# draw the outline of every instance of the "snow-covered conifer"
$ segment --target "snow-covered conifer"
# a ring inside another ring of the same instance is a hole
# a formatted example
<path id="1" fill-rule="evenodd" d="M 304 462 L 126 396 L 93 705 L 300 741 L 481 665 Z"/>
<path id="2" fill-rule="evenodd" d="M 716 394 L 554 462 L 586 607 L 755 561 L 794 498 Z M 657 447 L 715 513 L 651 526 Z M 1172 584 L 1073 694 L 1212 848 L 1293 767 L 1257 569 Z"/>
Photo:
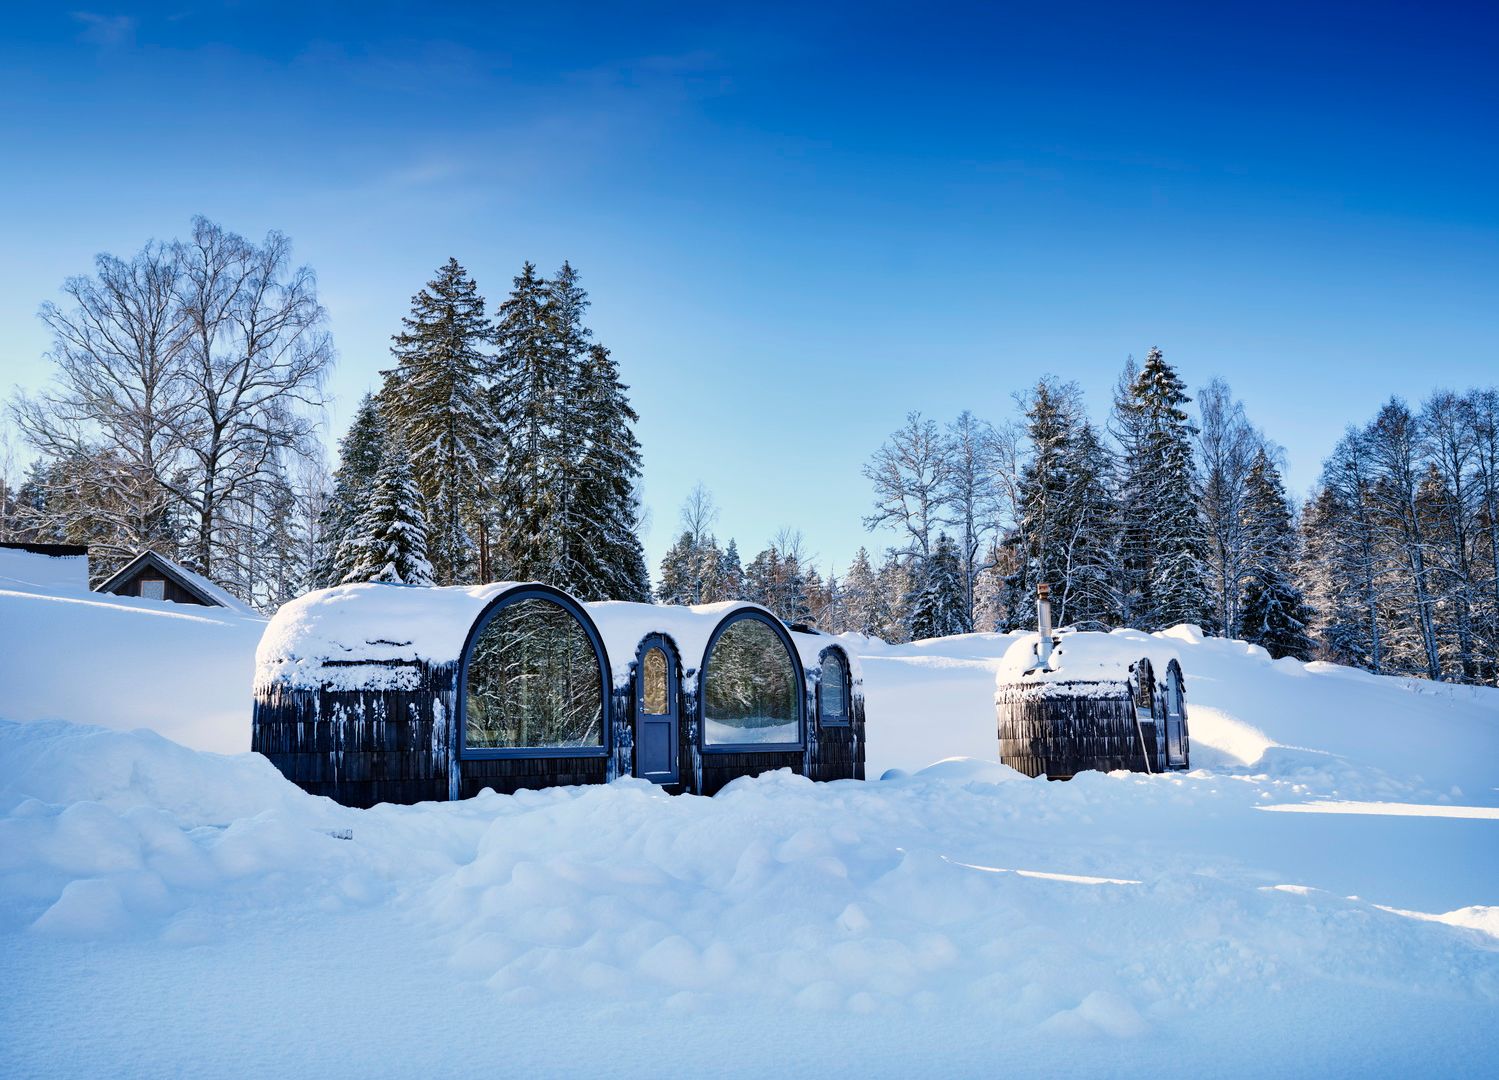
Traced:
<path id="1" fill-rule="evenodd" d="M 1307 630 L 1312 616 L 1300 587 L 1295 583 L 1296 532 L 1279 473 L 1263 447 L 1255 455 L 1248 475 L 1242 511 L 1242 529 L 1248 566 L 1241 583 L 1242 595 L 1240 625 L 1243 639 L 1264 647 L 1275 657 L 1290 656 L 1303 660 L 1309 659 L 1313 645 Z"/>
<path id="2" fill-rule="evenodd" d="M 354 535 L 346 543 L 347 551 L 340 557 L 351 567 L 344 579 L 345 583 L 369 581 L 414 585 L 433 585 L 433 571 L 427 555 L 428 528 L 422 505 L 422 495 L 413 478 L 408 456 L 402 440 L 394 435 L 387 443 L 368 507 Z"/>
<path id="3" fill-rule="evenodd" d="M 494 333 L 475 282 L 455 259 L 450 258 L 430 283 L 413 297 L 411 313 L 403 319 L 403 331 L 393 338 L 392 353 L 397 365 L 387 372 L 380 396 L 381 415 L 408 448 L 413 475 L 427 503 L 433 573 L 440 584 L 466 583 L 475 579 L 477 548 L 473 530 L 488 503 L 487 481 L 496 459 L 496 418 L 491 408 L 490 387 L 493 358 L 487 351 Z"/>

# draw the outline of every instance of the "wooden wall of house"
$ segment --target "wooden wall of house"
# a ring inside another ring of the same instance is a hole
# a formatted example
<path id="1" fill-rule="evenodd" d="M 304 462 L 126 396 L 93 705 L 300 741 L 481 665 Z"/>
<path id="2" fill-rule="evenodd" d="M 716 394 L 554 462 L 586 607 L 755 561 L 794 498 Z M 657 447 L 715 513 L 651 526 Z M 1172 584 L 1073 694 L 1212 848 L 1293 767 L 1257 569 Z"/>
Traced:
<path id="1" fill-rule="evenodd" d="M 1017 684 L 1001 688 L 996 704 L 1001 761 L 1030 776 L 1046 775 L 1055 779 L 1067 778 L 1085 770 L 1149 772 L 1156 755 L 1154 722 L 1137 723 L 1136 705 L 1127 680 Z"/>
<path id="2" fill-rule="evenodd" d="M 145 578 L 162 579 L 164 583 L 164 599 L 176 603 L 206 606 L 199 597 L 184 589 L 171 579 L 165 577 L 150 567 L 143 567 L 140 571 L 119 584 L 109 592 L 116 595 L 137 597 L 141 595 L 141 581 Z"/>
<path id="3" fill-rule="evenodd" d="M 435 669 L 419 666 L 421 683 L 410 690 L 290 688 L 276 683 L 257 689 L 252 728 L 252 749 L 266 756 L 288 779 L 313 794 L 328 796 L 347 806 L 368 807 L 380 802 L 409 803 L 450 798 L 454 664 Z"/>
<path id="4" fill-rule="evenodd" d="M 470 798 L 490 788 L 500 794 L 512 794 L 516 791 L 551 787 L 606 783 L 609 759 L 601 755 L 585 757 L 483 758 L 465 758 L 460 763 L 459 798 Z"/>
<path id="5" fill-rule="evenodd" d="M 815 721 L 809 726 L 815 738 L 809 756 L 808 776 L 815 781 L 827 781 L 843 779 L 865 779 L 865 704 L 862 692 L 854 692 L 849 698 L 849 723 L 845 726 L 819 726 Z M 809 708 L 809 715 L 815 715 L 815 696 Z"/>

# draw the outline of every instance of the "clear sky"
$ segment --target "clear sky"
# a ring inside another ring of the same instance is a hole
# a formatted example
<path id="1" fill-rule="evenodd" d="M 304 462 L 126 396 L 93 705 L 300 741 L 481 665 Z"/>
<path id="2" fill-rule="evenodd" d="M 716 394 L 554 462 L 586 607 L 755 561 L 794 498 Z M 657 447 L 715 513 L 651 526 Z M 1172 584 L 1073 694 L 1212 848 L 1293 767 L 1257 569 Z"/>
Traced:
<path id="1" fill-rule="evenodd" d="M 1193 386 L 1225 376 L 1260 426 L 1287 448 L 1291 487 L 1304 491 L 1345 423 L 1366 419 L 1386 396 L 1499 381 L 1499 10 L 1490 5 L 1276 4 L 682 5 L 179 3 L 161 6 L 6 5 L 0 56 L 0 383 L 35 387 L 48 375 L 37 307 L 103 249 L 127 255 L 148 239 L 181 235 L 198 212 L 252 237 L 277 227 L 317 271 L 340 354 L 328 427 L 335 438 L 376 376 L 410 297 L 450 254 L 466 265 L 495 304 L 525 258 L 549 270 L 570 259 L 594 297 L 590 324 L 619 361 L 642 419 L 652 567 L 669 542 L 682 498 L 699 479 L 711 488 L 746 558 L 783 525 L 803 528 L 812 551 L 841 567 L 860 543 L 871 496 L 859 466 L 911 408 L 944 421 L 964 408 L 997 420 L 1011 413 L 1010 395 L 1048 372 L 1079 382 L 1099 415 L 1124 358 L 1158 344 Z"/>

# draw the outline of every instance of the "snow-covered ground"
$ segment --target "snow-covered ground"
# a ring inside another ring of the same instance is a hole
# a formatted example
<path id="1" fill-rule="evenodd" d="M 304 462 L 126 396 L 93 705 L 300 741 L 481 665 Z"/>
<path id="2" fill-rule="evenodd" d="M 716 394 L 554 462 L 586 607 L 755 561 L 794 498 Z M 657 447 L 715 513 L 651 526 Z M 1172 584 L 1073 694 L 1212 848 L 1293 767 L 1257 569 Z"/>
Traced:
<path id="1" fill-rule="evenodd" d="M 1183 776 L 1085 775 L 1065 784 L 1028 780 L 994 762 L 993 687 L 1020 639 L 982 634 L 897 647 L 862 642 L 870 752 L 871 782 L 816 785 L 785 773 L 737 782 L 713 799 L 665 797 L 643 781 L 358 812 L 301 793 L 258 756 L 194 751 L 160 736 L 64 722 L 146 715 L 109 678 L 50 721 L 0 722 L 0 1067 L 4 1076 L 635 1075 L 671 1070 L 698 1075 L 1492 1075 L 1499 1070 L 1499 692 L 1378 678 L 1327 665 L 1269 661 L 1260 651 L 1179 628 L 1164 635 L 1114 634 L 1096 647 L 1181 662 L 1187 674 L 1195 772 Z M 241 658 L 237 631 L 172 638 L 177 661 L 195 671 L 243 668 L 245 704 L 253 643 Z M 0 659 L 0 715 L 33 720 L 34 679 L 54 679 L 43 658 L 21 665 Z M 159 701 L 153 725 L 191 743 L 225 722 L 178 698 Z M 0 594 L 0 646 L 13 648 L 23 602 Z"/>

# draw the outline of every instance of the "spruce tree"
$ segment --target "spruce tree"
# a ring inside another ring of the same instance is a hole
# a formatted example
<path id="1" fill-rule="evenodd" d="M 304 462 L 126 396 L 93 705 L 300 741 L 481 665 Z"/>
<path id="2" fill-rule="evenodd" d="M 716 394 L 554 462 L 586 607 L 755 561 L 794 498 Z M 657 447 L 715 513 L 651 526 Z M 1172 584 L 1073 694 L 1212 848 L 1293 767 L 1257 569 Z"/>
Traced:
<path id="1" fill-rule="evenodd" d="M 659 603 L 677 605 L 690 605 L 699 602 L 699 566 L 691 534 L 684 531 L 663 558 L 656 593 Z"/>
<path id="2" fill-rule="evenodd" d="M 320 588 L 339 584 L 354 567 L 343 562 L 343 556 L 369 503 L 383 457 L 385 426 L 374 395 L 365 394 L 348 430 L 339 443 L 339 464 L 333 475 L 333 491 L 321 516 L 323 539 L 322 555 L 312 573 L 312 586 Z"/>
<path id="3" fill-rule="evenodd" d="M 1094 427 L 1084 419 L 1080 421 L 1068 450 L 1066 468 L 1070 481 L 1062 542 L 1065 558 L 1063 601 L 1064 624 L 1094 629 L 1117 625 L 1119 617 L 1118 580 L 1118 514 L 1110 489 L 1114 465 L 1113 458 Z"/>
<path id="4" fill-rule="evenodd" d="M 1181 623 L 1203 623 L 1209 610 L 1205 569 L 1205 539 L 1199 514 L 1195 466 L 1191 438 L 1195 430 L 1182 406 L 1190 401 L 1182 381 L 1157 348 L 1152 348 L 1120 407 L 1130 440 L 1126 447 L 1121 500 L 1125 505 L 1124 565 L 1132 625 L 1152 631 Z"/>
<path id="5" fill-rule="evenodd" d="M 721 552 L 720 561 L 719 576 L 721 583 L 722 594 L 720 598 L 724 600 L 741 600 L 745 598 L 744 570 L 742 566 L 735 539 L 731 538 L 727 547 Z"/>
<path id="6" fill-rule="evenodd" d="M 343 582 L 386 582 L 411 585 L 432 585 L 434 575 L 427 554 L 428 527 L 422 507 L 422 495 L 413 478 L 408 455 L 400 437 L 392 437 L 387 443 L 368 507 L 341 557 L 350 567 Z"/>
<path id="7" fill-rule="evenodd" d="M 875 572 L 866 549 L 861 547 L 850 564 L 841 584 L 844 609 L 844 629 L 853 632 L 873 636 L 878 634 L 880 627 L 877 620 L 878 600 L 878 586 Z"/>
<path id="8" fill-rule="evenodd" d="M 411 314 L 403 319 L 403 331 L 394 337 L 392 351 L 397 366 L 386 372 L 381 395 L 381 413 L 410 450 L 412 472 L 428 507 L 429 545 L 435 578 L 441 584 L 467 583 L 475 579 L 477 547 L 472 530 L 487 507 L 487 485 L 497 455 L 494 439 L 497 426 L 489 395 L 494 359 L 486 352 L 494 334 L 476 285 L 456 259 L 450 258 L 428 285 L 413 297 Z"/>
<path id="9" fill-rule="evenodd" d="M 909 637 L 913 640 L 967 633 L 973 630 L 967 614 L 963 569 L 957 546 L 951 538 L 942 532 L 912 595 L 908 617 Z"/>
<path id="10" fill-rule="evenodd" d="M 568 408 L 576 379 L 566 356 L 552 345 L 551 336 L 554 324 L 546 309 L 550 288 L 528 260 L 513 281 L 510 294 L 500 307 L 496 328 L 497 378 L 491 401 L 505 438 L 496 486 L 500 509 L 496 537 L 496 559 L 505 576 L 518 580 L 538 580 L 550 583 L 559 556 L 555 528 L 559 480 L 566 456 L 560 422 L 563 411 Z"/>
<path id="11" fill-rule="evenodd" d="M 576 397 L 575 449 L 570 467 L 563 473 L 557 527 L 561 540 L 556 581 L 584 599 L 647 601 L 650 596 L 650 584 L 642 545 L 636 530 L 636 492 L 641 473 L 640 446 L 632 428 L 639 416 L 630 405 L 616 365 L 605 347 L 593 344 L 582 365 Z M 716 576 L 716 567 L 704 567 L 705 576 Z"/>
<path id="12" fill-rule="evenodd" d="M 1312 616 L 1300 587 L 1295 582 L 1296 535 L 1280 474 L 1262 447 L 1255 456 L 1248 476 L 1241 522 L 1250 565 L 1242 585 L 1241 632 L 1243 639 L 1266 648 L 1273 657 L 1291 656 L 1304 661 L 1310 658 L 1312 646 L 1307 627 Z"/>
<path id="13" fill-rule="evenodd" d="M 897 644 L 909 641 L 909 611 L 914 589 L 913 558 L 901 558 L 900 552 L 892 550 L 887 553 L 877 576 L 876 598 L 871 611 L 871 619 L 877 627 L 876 635 L 887 642 Z"/>

